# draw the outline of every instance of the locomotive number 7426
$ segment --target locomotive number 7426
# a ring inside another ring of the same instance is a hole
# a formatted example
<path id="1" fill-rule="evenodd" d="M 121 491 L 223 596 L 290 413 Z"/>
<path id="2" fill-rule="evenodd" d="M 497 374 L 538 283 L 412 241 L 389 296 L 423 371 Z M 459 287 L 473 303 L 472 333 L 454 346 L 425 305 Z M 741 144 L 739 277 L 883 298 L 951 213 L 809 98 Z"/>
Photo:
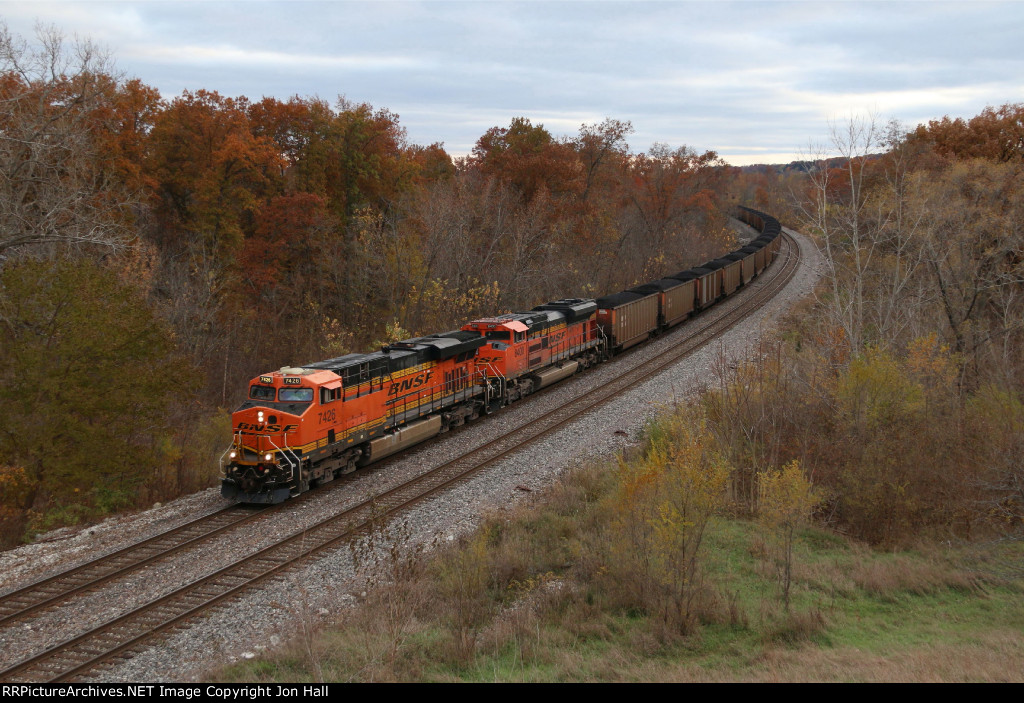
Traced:
<path id="1" fill-rule="evenodd" d="M 331 410 L 319 411 L 318 414 L 319 420 L 319 424 L 330 423 L 335 423 L 336 413 L 335 409 L 329 409 Z"/>

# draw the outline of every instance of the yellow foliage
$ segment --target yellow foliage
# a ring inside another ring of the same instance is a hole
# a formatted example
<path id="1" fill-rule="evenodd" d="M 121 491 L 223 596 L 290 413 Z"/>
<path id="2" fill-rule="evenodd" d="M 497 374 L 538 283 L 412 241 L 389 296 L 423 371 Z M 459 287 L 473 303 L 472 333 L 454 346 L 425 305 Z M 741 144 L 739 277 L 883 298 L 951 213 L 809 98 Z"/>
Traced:
<path id="1" fill-rule="evenodd" d="M 906 362 L 907 370 L 927 389 L 948 389 L 956 380 L 959 374 L 962 361 L 961 355 L 951 354 L 949 345 L 939 343 L 937 333 L 933 332 L 925 336 L 916 338 L 908 345 Z"/>
<path id="2" fill-rule="evenodd" d="M 0 506 L 4 509 L 15 509 L 23 504 L 25 500 L 38 481 L 29 475 L 25 468 L 20 466 L 6 466 L 0 465 Z"/>
<path id="3" fill-rule="evenodd" d="M 808 524 L 814 509 L 820 501 L 817 492 L 805 475 L 798 461 L 792 460 L 781 469 L 763 472 L 758 476 L 759 500 L 758 521 L 766 527 L 775 546 L 776 560 L 779 567 L 779 577 L 783 592 L 783 599 L 788 610 L 790 601 L 790 590 L 792 582 L 793 550 L 796 532 Z"/>
<path id="4" fill-rule="evenodd" d="M 1018 395 L 1012 391 L 992 384 L 987 384 L 978 389 L 972 396 L 967 406 L 971 418 L 977 421 L 983 421 L 997 427 L 1005 428 L 1009 433 L 1024 437 L 1024 403 Z"/>
<path id="5" fill-rule="evenodd" d="M 378 348 L 396 342 L 402 341 L 413 337 L 407 330 L 402 327 L 397 319 L 393 319 L 392 321 L 385 324 L 385 333 L 384 338 L 374 342 L 373 347 Z"/>
<path id="6" fill-rule="evenodd" d="M 841 375 L 836 392 L 838 402 L 847 420 L 860 427 L 876 428 L 885 426 L 920 413 L 924 408 L 924 396 L 922 387 L 912 379 L 898 361 L 886 351 L 878 348 L 871 348 L 854 358 L 845 372 Z"/>
<path id="7" fill-rule="evenodd" d="M 793 460 L 780 469 L 771 470 L 759 474 L 759 497 L 758 516 L 761 523 L 770 529 L 797 529 L 807 524 L 814 509 L 820 501 L 818 494 L 811 482 L 805 476 L 799 461 Z"/>
<path id="8" fill-rule="evenodd" d="M 346 330 L 339 320 L 327 315 L 319 315 L 319 322 L 320 332 L 319 336 L 320 352 L 329 357 L 342 356 L 351 352 L 354 341 L 354 335 L 350 330 Z"/>
<path id="9" fill-rule="evenodd" d="M 715 441 L 702 418 L 691 418 L 676 412 L 659 420 L 650 431 L 650 445 L 643 459 L 635 464 L 621 464 L 619 474 L 619 488 L 612 500 L 613 520 L 610 549 L 612 556 L 610 576 L 630 592 L 628 599 L 633 605 L 656 611 L 667 625 L 685 632 L 693 623 L 697 598 L 701 585 L 700 550 L 705 530 L 714 513 L 724 505 L 730 465 L 715 448 Z"/>
<path id="10" fill-rule="evenodd" d="M 413 286 L 409 296 L 406 316 L 415 328 L 433 330 L 444 329 L 472 318 L 495 314 L 500 308 L 499 301 L 501 292 L 497 281 L 490 283 L 482 282 L 474 278 L 469 278 L 460 285 L 453 285 L 448 280 L 430 279 L 421 290 Z"/>

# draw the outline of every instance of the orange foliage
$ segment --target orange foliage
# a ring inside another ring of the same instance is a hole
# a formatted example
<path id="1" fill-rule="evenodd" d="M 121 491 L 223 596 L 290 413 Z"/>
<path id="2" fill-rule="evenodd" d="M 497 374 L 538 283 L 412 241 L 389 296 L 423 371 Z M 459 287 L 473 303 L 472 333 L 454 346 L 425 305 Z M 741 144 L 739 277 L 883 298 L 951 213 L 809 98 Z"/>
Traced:
<path id="1" fill-rule="evenodd" d="M 289 276 L 306 262 L 310 254 L 309 237 L 311 229 L 326 215 L 324 198 L 308 193 L 274 196 L 261 210 L 254 234 L 246 240 L 239 256 L 239 263 L 251 287 L 257 290 L 277 287 L 285 277 Z"/>
<path id="2" fill-rule="evenodd" d="M 217 93 L 200 90 L 193 93 L 186 90 L 181 97 L 174 99 L 158 117 L 150 136 L 150 172 L 157 183 L 157 215 L 160 220 L 162 243 L 198 238 L 214 251 L 224 255 L 231 255 L 242 243 L 243 229 L 258 211 L 262 198 L 282 175 L 284 161 L 271 138 L 252 134 L 247 115 L 248 103 L 245 98 L 234 99 L 221 96 Z"/>
<path id="3" fill-rule="evenodd" d="M 553 194 L 560 194 L 580 191 L 582 184 L 582 168 L 571 148 L 554 140 L 551 134 L 541 125 L 533 126 L 527 118 L 515 117 L 508 128 L 493 127 L 480 137 L 473 149 L 473 159 L 485 174 L 495 176 L 515 186 L 528 202 L 542 189 Z"/>
<path id="4" fill-rule="evenodd" d="M 1007 104 L 997 108 L 987 107 L 978 115 L 967 121 L 961 118 L 951 119 L 947 116 L 939 120 L 931 120 L 927 126 L 921 125 L 911 134 L 913 140 L 932 144 L 936 152 L 948 158 L 981 158 L 1003 162 L 1024 158 L 1024 103 Z"/>

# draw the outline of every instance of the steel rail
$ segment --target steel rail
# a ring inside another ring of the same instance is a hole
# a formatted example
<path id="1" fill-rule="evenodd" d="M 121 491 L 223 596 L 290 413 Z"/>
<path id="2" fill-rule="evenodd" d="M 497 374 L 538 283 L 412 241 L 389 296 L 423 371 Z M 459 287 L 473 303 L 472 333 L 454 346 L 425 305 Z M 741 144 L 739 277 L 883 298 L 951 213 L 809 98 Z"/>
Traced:
<path id="1" fill-rule="evenodd" d="M 553 432 L 618 395 L 646 381 L 727 331 L 778 293 L 795 274 L 799 264 L 799 248 L 785 233 L 786 253 L 770 279 L 763 274 L 747 285 L 755 289 L 750 296 L 739 295 L 736 306 L 695 329 L 678 345 L 637 366 L 597 390 L 583 394 L 442 465 L 370 499 L 162 597 L 0 672 L 0 680 L 62 681 L 81 676 L 107 662 L 126 659 L 145 648 L 156 635 L 179 628 L 194 617 L 236 597 L 270 579 L 306 563 L 368 531 L 375 522 L 391 516 L 476 473 L 527 444 Z"/>

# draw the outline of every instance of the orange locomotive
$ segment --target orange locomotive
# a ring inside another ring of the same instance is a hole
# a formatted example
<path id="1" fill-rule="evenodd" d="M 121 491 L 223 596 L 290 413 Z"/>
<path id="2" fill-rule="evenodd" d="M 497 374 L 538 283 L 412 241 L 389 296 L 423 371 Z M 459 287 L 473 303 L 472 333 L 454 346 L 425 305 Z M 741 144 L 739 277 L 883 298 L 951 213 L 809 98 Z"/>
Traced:
<path id="1" fill-rule="evenodd" d="M 394 343 L 370 354 L 354 354 L 262 375 L 250 381 L 249 397 L 233 415 L 233 442 L 226 455 L 221 495 L 246 503 L 277 503 L 498 408 L 601 360 L 605 343 L 594 318 L 594 301 L 568 300 L 545 304 L 528 313 L 516 313 L 467 323 L 463 329 Z"/>
<path id="2" fill-rule="evenodd" d="M 771 263 L 781 247 L 781 225 L 773 216 L 743 207 L 739 217 L 761 231 L 761 236 L 729 258 L 719 259 L 657 281 L 597 299 L 565 299 L 541 305 L 528 312 L 507 314 L 469 322 L 459 330 L 396 342 L 371 354 L 354 354 L 262 375 L 251 381 L 248 399 L 233 415 L 233 442 L 222 458 L 222 495 L 247 503 L 276 503 L 508 404 L 670 328 L 734 292 Z"/>
<path id="3" fill-rule="evenodd" d="M 601 361 L 606 355 L 606 341 L 596 321 L 597 304 L 593 299 L 565 299 L 541 305 L 526 313 L 513 313 L 469 322 L 461 329 L 479 334 L 487 343 L 477 351 L 477 364 L 488 373 L 504 405 Z"/>

